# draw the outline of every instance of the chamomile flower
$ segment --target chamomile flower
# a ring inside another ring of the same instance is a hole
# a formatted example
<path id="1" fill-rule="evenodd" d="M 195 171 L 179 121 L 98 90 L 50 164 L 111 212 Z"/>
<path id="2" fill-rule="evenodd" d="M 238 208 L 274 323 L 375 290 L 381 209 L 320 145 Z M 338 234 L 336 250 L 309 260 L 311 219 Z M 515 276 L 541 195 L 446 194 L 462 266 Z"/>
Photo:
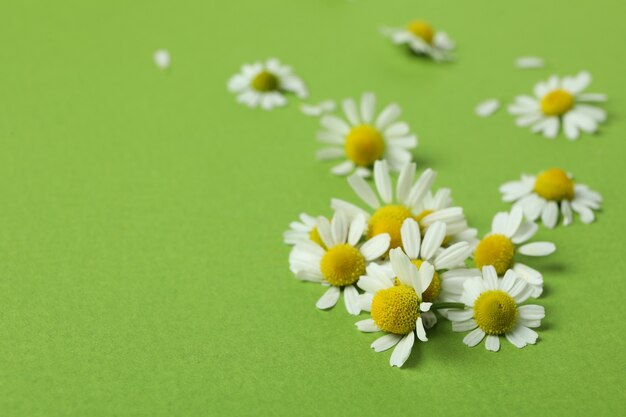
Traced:
<path id="1" fill-rule="evenodd" d="M 371 262 L 379 258 L 388 251 L 389 243 L 389 236 L 384 234 L 376 236 L 359 245 L 360 240 L 366 227 L 364 216 L 358 216 L 350 222 L 347 216 L 343 212 L 337 211 L 330 222 L 325 217 L 319 217 L 316 226 L 322 242 L 322 246 L 311 241 L 300 242 L 292 250 L 290 254 L 290 269 L 295 273 L 297 278 L 306 281 L 318 282 L 329 286 L 328 291 L 315 303 L 318 309 L 327 309 L 333 307 L 337 302 L 343 287 L 344 293 L 344 300 L 347 311 L 351 314 L 358 315 L 360 311 L 358 299 L 358 292 L 354 285 L 361 275 L 365 274 L 367 265 Z"/>
<path id="2" fill-rule="evenodd" d="M 545 137 L 552 139 L 556 137 L 562 124 L 566 137 L 570 140 L 578 139 L 581 130 L 586 133 L 593 133 L 597 131 L 598 124 L 606 120 L 606 112 L 602 109 L 586 103 L 602 102 L 606 101 L 606 95 L 594 93 L 584 93 L 585 88 L 591 83 L 591 75 L 584 71 L 575 76 L 562 77 L 552 76 L 547 81 L 536 83 L 534 90 L 535 97 L 524 95 L 516 97 L 515 102 L 507 108 L 511 114 L 518 117 L 516 123 L 520 127 L 530 126 L 533 133 L 541 132 Z"/>
<path id="3" fill-rule="evenodd" d="M 424 291 L 421 299 L 426 302 L 444 301 L 457 301 L 461 293 L 464 280 L 476 276 L 475 272 L 465 268 L 465 263 L 472 251 L 472 246 L 467 242 L 458 242 L 446 248 L 441 248 L 446 236 L 446 224 L 442 222 L 436 222 L 427 230 L 422 239 L 420 227 L 417 221 L 408 217 L 402 224 L 401 232 L 402 246 L 406 254 L 414 265 L 420 268 L 423 263 L 427 262 L 435 268 L 431 283 Z M 422 314 L 423 321 L 426 328 L 431 328 L 438 322 L 434 312 L 429 311 Z M 369 274 L 370 268 L 377 269 L 376 265 L 370 265 L 367 270 Z M 366 293 L 362 298 L 368 298 Z"/>
<path id="4" fill-rule="evenodd" d="M 515 260 L 516 253 L 528 256 L 546 256 L 556 251 L 556 246 L 549 242 L 540 242 L 524 243 L 532 238 L 538 229 L 537 223 L 529 221 L 524 221 L 524 216 L 521 207 L 514 207 L 510 213 L 504 212 L 497 213 L 493 219 L 491 232 L 478 242 L 474 251 L 474 261 L 477 268 L 481 269 L 486 266 L 493 266 L 498 276 L 502 276 L 507 270 L 511 269 L 521 278 L 527 282 L 532 289 L 532 296 L 537 297 L 543 292 L 543 277 L 539 272 Z"/>
<path id="5" fill-rule="evenodd" d="M 382 233 L 388 233 L 391 238 L 390 248 L 396 248 L 402 245 L 400 230 L 405 219 L 414 218 L 418 221 L 424 232 L 433 222 L 440 221 L 455 229 L 459 222 L 464 220 L 462 208 L 458 207 L 447 208 L 433 212 L 423 211 L 423 201 L 436 176 L 435 172 L 430 169 L 425 170 L 418 179 L 414 181 L 416 170 L 415 163 L 407 164 L 401 171 L 398 178 L 394 195 L 388 167 L 386 161 L 377 161 L 374 166 L 374 177 L 377 193 L 370 187 L 366 181 L 357 174 L 355 174 L 348 178 L 348 182 L 356 193 L 369 208 L 369 212 L 341 199 L 331 199 L 331 207 L 335 210 L 344 210 L 351 218 L 361 213 L 368 222 L 367 237 L 372 237 Z"/>
<path id="6" fill-rule="evenodd" d="M 362 176 L 370 176 L 373 164 L 377 161 L 383 159 L 387 160 L 392 169 L 398 171 L 412 159 L 411 150 L 417 146 L 417 136 L 411 133 L 407 123 L 395 121 L 401 114 L 400 107 L 394 103 L 387 106 L 375 118 L 375 95 L 371 93 L 364 93 L 358 108 L 355 100 L 349 99 L 342 102 L 346 120 L 334 115 L 326 115 L 321 118 L 321 124 L 325 130 L 318 132 L 317 139 L 322 142 L 332 146 L 321 149 L 317 153 L 317 159 L 324 160 L 346 159 L 331 169 L 332 174 L 345 175 L 355 171 Z"/>
<path id="7" fill-rule="evenodd" d="M 305 213 L 301 213 L 299 217 L 300 221 L 294 221 L 290 223 L 290 229 L 284 232 L 283 236 L 285 244 L 294 245 L 304 242 L 311 241 L 323 247 L 325 247 L 320 237 L 316 227 L 317 223 L 317 218 L 309 215 Z"/>
<path id="8" fill-rule="evenodd" d="M 428 22 L 421 20 L 413 20 L 407 24 L 405 28 L 389 28 L 383 29 L 383 34 L 387 35 L 392 41 L 395 44 L 407 45 L 414 53 L 429 57 L 436 61 L 452 60 L 452 52 L 455 47 L 454 43 L 444 31 L 436 31 Z"/>
<path id="9" fill-rule="evenodd" d="M 390 358 L 390 365 L 400 367 L 405 363 L 411 352 L 416 337 L 423 342 L 427 341 L 426 333 L 421 315 L 429 311 L 432 304 L 423 300 L 423 294 L 429 287 L 433 278 L 434 270 L 433 266 L 426 262 L 421 263 L 418 269 L 399 247 L 390 251 L 390 256 L 393 276 L 397 277 L 397 281 L 384 274 L 384 267 L 370 268 L 370 273 L 361 277 L 357 285 L 365 291 L 370 297 L 362 305 L 366 310 L 371 312 L 371 318 L 357 322 L 356 327 L 363 332 L 375 332 L 382 331 L 386 333 L 370 345 L 377 352 L 384 351 L 396 346 Z"/>
<path id="10" fill-rule="evenodd" d="M 500 280 L 493 266 L 485 266 L 482 271 L 482 278 L 478 277 L 465 281 L 464 290 L 461 300 L 466 306 L 466 310 L 451 310 L 447 313 L 452 323 L 452 329 L 456 332 L 463 332 L 470 331 L 463 340 L 466 345 L 473 347 L 480 343 L 486 336 L 486 349 L 492 351 L 498 351 L 500 347 L 500 336 L 505 336 L 508 341 L 518 348 L 522 348 L 529 344 L 535 344 L 538 336 L 532 328 L 539 327 L 545 315 L 544 307 L 537 305 L 519 305 L 528 299 L 532 291 L 524 281 L 518 278 L 512 270 L 508 270 Z"/>
<path id="11" fill-rule="evenodd" d="M 269 110 L 275 107 L 284 106 L 287 102 L 286 93 L 292 93 L 300 98 L 304 98 L 308 95 L 307 90 L 302 80 L 294 74 L 292 68 L 281 64 L 277 59 L 272 58 L 264 62 L 258 62 L 251 64 L 244 64 L 241 69 L 240 73 L 234 75 L 228 82 L 228 89 L 237 95 L 237 101 L 250 107 L 254 108 L 259 106 L 265 110 Z"/>
<path id="12" fill-rule="evenodd" d="M 585 185 L 575 183 L 571 175 L 558 168 L 552 168 L 540 173 L 536 176 L 528 175 L 522 175 L 521 180 L 508 182 L 499 187 L 504 202 L 514 202 L 514 207 L 521 207 L 528 220 L 535 221 L 540 218 L 543 224 L 549 228 L 554 228 L 558 221 L 560 212 L 563 219 L 563 225 L 568 226 L 573 222 L 573 212 L 579 213 L 582 223 L 587 224 L 593 222 L 595 218 L 593 210 L 600 210 L 602 198 L 598 192 L 593 191 Z"/>

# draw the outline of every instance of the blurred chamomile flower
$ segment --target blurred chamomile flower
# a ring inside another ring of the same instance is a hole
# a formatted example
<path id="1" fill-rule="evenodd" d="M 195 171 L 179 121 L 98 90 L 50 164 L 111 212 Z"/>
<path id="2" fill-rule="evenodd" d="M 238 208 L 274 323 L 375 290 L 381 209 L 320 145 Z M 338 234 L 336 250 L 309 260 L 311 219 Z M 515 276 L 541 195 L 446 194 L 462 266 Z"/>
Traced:
<path id="1" fill-rule="evenodd" d="M 345 119 L 332 115 L 326 115 L 319 119 L 324 130 L 317 133 L 317 140 L 331 146 L 319 150 L 316 155 L 319 160 L 330 160 L 343 159 L 344 161 L 330 169 L 332 173 L 338 175 L 346 175 L 356 171 L 360 176 L 368 177 L 375 162 L 384 159 L 394 171 L 399 171 L 404 165 L 412 160 L 411 150 L 417 146 L 417 136 L 411 133 L 407 123 L 396 121 L 401 112 L 400 108 L 397 104 L 393 103 L 384 108 L 379 115 L 375 116 L 376 99 L 374 93 L 364 93 L 359 105 L 352 99 L 347 99 L 342 102 Z"/>
<path id="2" fill-rule="evenodd" d="M 462 341 L 468 346 L 473 348 L 486 337 L 486 349 L 492 351 L 498 351 L 500 347 L 500 336 L 505 336 L 508 341 L 518 348 L 522 348 L 529 344 L 535 344 L 538 336 L 532 328 L 539 327 L 545 315 L 544 307 L 537 305 L 519 305 L 527 300 L 532 292 L 531 288 L 511 270 L 506 271 L 503 278 L 499 279 L 494 266 L 485 266 L 482 271 L 482 277 L 476 277 L 466 281 L 464 285 L 464 290 L 461 300 L 467 308 L 463 310 L 448 310 L 448 317 L 452 322 L 452 329 L 456 332 L 463 332 L 470 331 Z"/>
<path id="3" fill-rule="evenodd" d="M 454 43 L 445 32 L 436 30 L 427 22 L 423 20 L 413 20 L 407 24 L 404 28 L 383 28 L 382 33 L 390 38 L 394 44 L 407 45 L 414 53 L 429 57 L 436 61 L 446 61 L 452 59 L 452 52 L 455 47 Z"/>
<path id="4" fill-rule="evenodd" d="M 237 101 L 248 106 L 253 108 L 260 107 L 267 110 L 286 105 L 287 101 L 286 94 L 291 92 L 300 98 L 306 98 L 308 94 L 305 86 L 302 80 L 294 74 L 292 68 L 281 64 L 277 59 L 271 58 L 264 62 L 258 62 L 251 64 L 244 64 L 240 72 L 231 77 L 228 83 L 228 90 L 237 95 Z"/>
<path id="5" fill-rule="evenodd" d="M 547 81 L 536 83 L 534 90 L 535 97 L 525 95 L 517 96 L 514 103 L 510 105 L 508 109 L 509 113 L 517 117 L 516 124 L 521 127 L 530 126 L 533 133 L 541 132 L 546 138 L 554 139 L 557 135 L 562 124 L 567 139 L 572 140 L 578 139 L 581 131 L 587 133 L 595 133 L 598 128 L 598 124 L 606 120 L 606 111 L 598 107 L 587 104 L 607 101 L 606 95 L 595 93 L 585 93 L 584 91 L 591 82 L 591 75 L 584 71 L 577 75 L 564 77 L 552 76 Z"/>
<path id="6" fill-rule="evenodd" d="M 344 300 L 347 311 L 351 314 L 358 315 L 360 311 L 358 299 L 358 292 L 354 285 L 361 275 L 365 274 L 367 265 L 371 262 L 378 259 L 389 250 L 389 236 L 385 234 L 378 235 L 360 244 L 366 225 L 364 217 L 358 216 L 350 221 L 344 212 L 339 211 L 334 214 L 331 223 L 325 217 L 319 217 L 315 226 L 320 236 L 322 245 L 309 241 L 299 242 L 292 250 L 289 258 L 290 268 L 300 280 L 321 283 L 330 287 L 318 301 L 316 305 L 318 309 L 327 309 L 332 307 L 337 303 L 342 289 L 344 293 Z"/>
<path id="7" fill-rule="evenodd" d="M 283 235 L 284 243 L 288 245 L 295 245 L 304 242 L 311 241 L 323 247 L 324 247 L 316 227 L 317 222 L 317 218 L 309 215 L 305 213 L 301 213 L 299 217 L 299 221 L 291 221 L 289 230 L 285 231 Z"/>
<path id="8" fill-rule="evenodd" d="M 587 224 L 592 222 L 596 218 L 592 210 L 599 210 L 602 202 L 602 196 L 585 185 L 575 183 L 571 175 L 558 168 L 552 168 L 540 173 L 536 176 L 528 175 L 522 175 L 521 180 L 508 182 L 499 187 L 504 202 L 514 202 L 514 207 L 521 207 L 527 219 L 531 221 L 535 221 L 540 218 L 543 224 L 549 228 L 554 228 L 558 221 L 560 212 L 563 218 L 563 225 L 568 226 L 573 222 L 573 212 L 578 213 L 582 222 Z"/>

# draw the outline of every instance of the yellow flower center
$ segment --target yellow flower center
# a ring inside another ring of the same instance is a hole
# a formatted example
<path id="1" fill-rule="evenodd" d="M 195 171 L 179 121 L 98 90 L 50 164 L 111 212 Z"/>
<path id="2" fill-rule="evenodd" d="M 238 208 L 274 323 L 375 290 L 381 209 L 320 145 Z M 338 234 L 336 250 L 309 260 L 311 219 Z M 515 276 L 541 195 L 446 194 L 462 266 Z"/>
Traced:
<path id="1" fill-rule="evenodd" d="M 326 249 L 326 247 L 321 238 L 318 231 L 317 227 L 314 227 L 310 230 L 309 235 L 309 239 L 314 242 L 316 243 L 323 248 Z"/>
<path id="2" fill-rule="evenodd" d="M 512 329 L 515 324 L 517 318 L 518 312 L 517 306 L 514 299 L 504 291 L 498 290 L 491 290 L 483 293 L 478 297 L 474 303 L 474 318 L 479 327 L 488 335 L 501 335 L 506 333 Z"/>
<path id="3" fill-rule="evenodd" d="M 260 92 L 266 92 L 275 91 L 279 89 L 279 80 L 277 76 L 268 71 L 264 70 L 256 75 L 252 80 L 251 85 L 254 89 Z"/>
<path id="4" fill-rule="evenodd" d="M 358 166 L 368 167 L 373 165 L 375 161 L 379 159 L 384 155 L 385 143 L 382 136 L 378 130 L 369 125 L 360 125 L 352 128 L 346 136 L 345 145 L 346 156 Z"/>
<path id="5" fill-rule="evenodd" d="M 434 36 L 434 31 L 431 25 L 425 21 L 419 20 L 415 20 L 411 22 L 407 25 L 408 31 L 430 44 L 433 40 Z"/>
<path id="6" fill-rule="evenodd" d="M 405 219 L 412 217 L 412 213 L 408 208 L 402 205 L 388 205 L 380 208 L 373 214 L 369 221 L 368 234 L 368 238 L 384 233 L 388 233 L 391 239 L 390 244 L 390 249 L 400 247 L 402 243 L 400 230 Z"/>
<path id="7" fill-rule="evenodd" d="M 362 254 L 355 248 L 348 244 L 341 244 L 329 249 L 322 258 L 320 267 L 325 280 L 333 286 L 344 286 L 353 284 L 358 280 L 360 276 L 365 274 L 365 260 Z"/>
<path id="8" fill-rule="evenodd" d="M 545 95 L 541 100 L 541 109 L 546 116 L 561 116 L 571 109 L 574 103 L 574 98 L 572 94 L 562 89 L 555 89 Z"/>
<path id="9" fill-rule="evenodd" d="M 441 284 L 439 274 L 435 271 L 431 282 L 428 288 L 422 294 L 422 301 L 427 302 L 434 302 L 440 294 L 441 288 Z M 419 269 L 424 261 L 420 259 L 416 259 L 411 262 Z"/>
<path id="10" fill-rule="evenodd" d="M 563 170 L 556 168 L 552 168 L 543 172 L 536 177 L 534 188 L 535 192 L 546 200 L 558 201 L 565 200 L 572 200 L 574 196 L 574 183 Z"/>
<path id="11" fill-rule="evenodd" d="M 375 294 L 372 302 L 371 313 L 372 318 L 378 327 L 382 330 L 386 332 L 403 335 L 409 333 L 415 329 L 416 321 L 419 316 L 419 303 L 417 295 L 413 288 L 405 285 L 399 285 L 379 291 Z"/>
<path id="12" fill-rule="evenodd" d="M 505 236 L 500 234 L 492 234 L 482 239 L 478 244 L 475 251 L 474 258 L 475 264 L 477 268 L 482 269 L 482 266 L 491 265 L 495 268 L 498 275 L 503 275 L 512 265 L 515 251 L 515 247 L 511 240 Z"/>

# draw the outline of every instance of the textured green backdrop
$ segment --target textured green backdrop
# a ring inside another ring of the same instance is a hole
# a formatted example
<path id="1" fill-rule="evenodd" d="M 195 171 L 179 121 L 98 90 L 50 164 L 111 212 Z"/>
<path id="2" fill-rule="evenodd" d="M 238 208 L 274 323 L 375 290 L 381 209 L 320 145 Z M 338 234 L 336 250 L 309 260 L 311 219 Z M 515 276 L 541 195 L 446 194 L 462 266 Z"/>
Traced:
<path id="1" fill-rule="evenodd" d="M 626 73 L 624 7 L 620 0 L 555 2 L 451 1 L 416 2 L 412 0 L 322 1 L 270 0 L 159 2 L 5 1 L 0 6 L 0 194 L 0 414 L 9 417 L 64 416 L 453 415 L 618 415 L 624 402 L 625 342 L 624 182 Z M 313 101 L 376 92 L 381 102 L 397 101 L 420 138 L 417 162 L 440 171 L 436 186 L 449 186 L 473 225 L 484 234 L 494 213 L 508 207 L 499 201 L 499 184 L 551 166 L 563 167 L 606 197 L 597 223 L 540 231 L 538 238 L 557 242 L 557 254 L 530 263 L 544 272 L 546 317 L 538 345 L 519 350 L 506 343 L 499 354 L 466 347 L 446 322 L 435 329 L 428 344 L 416 346 L 405 370 L 389 368 L 388 353 L 376 354 L 368 346 L 376 336 L 358 333 L 342 305 L 326 313 L 313 308 L 323 288 L 296 281 L 289 272 L 281 232 L 299 212 L 327 213 L 330 197 L 354 198 L 345 181 L 328 173 L 329 165 L 314 161 L 316 120 L 302 116 L 295 104 L 270 113 L 238 106 L 225 83 L 242 63 L 275 55 L 293 66 L 309 85 Z M 503 110 L 488 120 L 473 116 L 473 105 L 487 97 L 510 99 L 552 73 L 572 74 L 583 68 L 594 74 L 591 91 L 608 93 L 610 119 L 598 135 L 570 143 L 562 137 L 552 142 L 520 129 Z M 418 16 L 446 30 L 458 43 L 458 63 L 443 66 L 412 59 L 378 35 L 379 25 L 399 25 Z M 528 71 L 513 69 L 514 57 L 530 54 L 545 57 L 547 69 Z M 172 69 L 164 74 L 154 67 L 151 55 L 160 46 L 172 51 Z"/>

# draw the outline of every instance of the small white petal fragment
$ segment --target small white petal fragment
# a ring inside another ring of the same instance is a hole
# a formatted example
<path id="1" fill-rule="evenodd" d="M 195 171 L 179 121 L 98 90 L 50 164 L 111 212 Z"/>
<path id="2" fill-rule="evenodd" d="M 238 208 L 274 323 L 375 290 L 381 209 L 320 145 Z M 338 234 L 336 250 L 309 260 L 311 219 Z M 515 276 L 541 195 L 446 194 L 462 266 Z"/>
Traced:
<path id="1" fill-rule="evenodd" d="M 529 56 L 523 56 L 525 57 L 520 57 L 515 60 L 515 66 L 521 69 L 525 69 L 544 68 L 544 62 L 542 58 Z"/>
<path id="2" fill-rule="evenodd" d="M 153 57 L 155 64 L 159 69 L 164 70 L 168 69 L 170 67 L 171 59 L 169 51 L 165 49 L 159 49 L 154 53 Z"/>
<path id="3" fill-rule="evenodd" d="M 332 100 L 328 100 L 315 104 L 309 104 L 305 103 L 301 104 L 300 109 L 302 113 L 308 116 L 315 117 L 320 116 L 326 113 L 333 112 L 336 108 L 336 103 Z"/>
<path id="4" fill-rule="evenodd" d="M 500 107 L 500 102 L 496 99 L 488 99 L 483 101 L 476 106 L 475 110 L 475 114 L 480 117 L 488 117 L 495 113 Z"/>

